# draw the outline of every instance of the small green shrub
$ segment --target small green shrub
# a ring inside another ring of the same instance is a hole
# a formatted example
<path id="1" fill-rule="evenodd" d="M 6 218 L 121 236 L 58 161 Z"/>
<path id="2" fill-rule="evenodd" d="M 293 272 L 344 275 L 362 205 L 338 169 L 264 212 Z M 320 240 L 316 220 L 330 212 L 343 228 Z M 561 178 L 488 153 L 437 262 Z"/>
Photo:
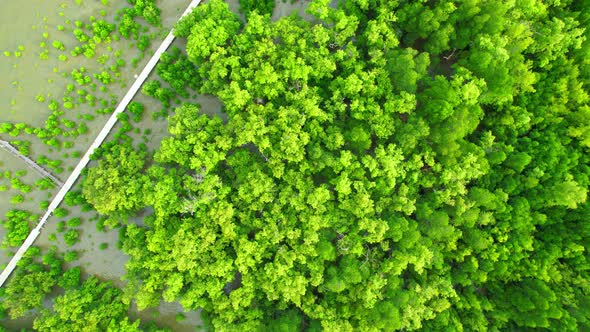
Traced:
<path id="1" fill-rule="evenodd" d="M 67 231 L 64 235 L 64 242 L 69 246 L 71 246 L 78 242 L 79 238 L 79 234 L 77 230 L 72 229 L 72 230 Z"/>
<path id="2" fill-rule="evenodd" d="M 79 255 L 77 251 L 71 250 L 73 251 L 68 251 L 64 256 L 64 261 L 66 262 L 70 262 L 74 261 L 78 259 Z"/>
<path id="3" fill-rule="evenodd" d="M 64 51 L 65 49 L 65 45 L 60 41 L 55 40 L 52 42 L 52 46 L 57 49 L 61 51 Z"/>
<path id="4" fill-rule="evenodd" d="M 71 228 L 73 228 L 79 226 L 81 223 L 81 219 L 78 217 L 74 217 L 76 218 L 72 218 L 67 221 L 67 226 Z"/>
<path id="5" fill-rule="evenodd" d="M 39 204 L 40 209 L 42 210 L 46 210 L 48 207 L 50 203 L 49 201 L 45 200 L 46 201 L 41 201 Z"/>
<path id="6" fill-rule="evenodd" d="M 106 228 L 105 223 L 106 218 L 104 217 L 100 217 L 96 222 L 96 230 L 100 232 L 104 232 Z"/>
<path id="7" fill-rule="evenodd" d="M 66 223 L 63 221 L 59 221 L 56 226 L 56 228 L 57 232 L 61 233 L 65 232 L 66 228 Z"/>
<path id="8" fill-rule="evenodd" d="M 70 213 L 64 208 L 59 207 L 61 208 L 55 208 L 53 215 L 54 213 L 54 217 L 55 216 L 59 218 L 62 218 L 68 215 Z"/>
<path id="9" fill-rule="evenodd" d="M 10 202 L 12 204 L 18 204 L 23 203 L 25 199 L 23 195 L 18 194 L 11 197 Z"/>

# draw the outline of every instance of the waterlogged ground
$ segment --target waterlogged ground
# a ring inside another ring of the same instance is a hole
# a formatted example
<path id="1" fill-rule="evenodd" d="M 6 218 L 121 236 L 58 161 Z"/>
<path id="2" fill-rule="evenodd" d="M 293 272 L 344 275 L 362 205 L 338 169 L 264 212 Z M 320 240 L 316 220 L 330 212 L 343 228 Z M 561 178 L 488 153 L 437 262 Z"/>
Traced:
<path id="1" fill-rule="evenodd" d="M 106 18 L 112 18 L 116 10 L 126 5 L 126 0 L 113 0 L 106 6 L 97 0 L 85 0 L 79 5 L 73 0 L 31 0 L 27 1 L 5 1 L 0 12 L 0 52 L 11 52 L 9 57 L 0 54 L 0 122 L 22 122 L 35 126 L 42 126 L 51 113 L 46 102 L 38 102 L 38 96 L 44 96 L 46 100 L 61 97 L 71 79 L 62 77 L 59 73 L 82 67 L 91 72 L 100 68 L 95 59 L 68 56 L 69 48 L 77 41 L 71 32 L 75 27 L 67 21 L 87 21 L 91 15 L 98 17 L 101 10 L 106 11 Z M 127 256 L 117 248 L 118 230 L 97 230 L 98 216 L 95 211 L 82 211 L 80 207 L 69 207 L 61 204 L 70 213 L 62 219 L 52 216 L 35 244 L 45 249 L 55 244 L 63 255 L 69 251 L 76 251 L 80 257 L 71 266 L 82 266 L 86 275 L 94 275 L 122 287 Z M 140 52 L 126 41 L 111 44 L 114 51 L 121 50 L 123 59 L 128 63 L 121 71 L 120 81 L 103 94 L 105 99 L 119 101 L 134 80 L 134 75 L 139 73 L 163 37 L 188 5 L 189 0 L 162 0 L 158 3 L 162 11 L 163 29 L 152 29 L 158 37 L 142 58 Z M 86 122 L 89 132 L 72 140 L 72 148 L 57 150 L 46 145 L 33 135 L 21 135 L 16 139 L 30 142 L 30 157 L 35 160 L 42 156 L 63 161 L 61 172 L 51 171 L 64 181 L 79 160 L 78 153 L 83 154 L 107 120 L 108 115 L 97 115 L 89 105 L 81 105 L 65 113 L 65 117 L 78 122 L 81 114 L 93 114 L 96 119 Z M 151 151 L 157 149 L 162 138 L 167 135 L 165 119 L 153 119 L 151 114 L 159 111 L 162 107 L 158 101 L 139 93 L 133 100 L 146 105 L 146 111 L 140 123 L 132 123 L 137 130 L 129 134 L 137 144 L 145 143 Z M 130 316 L 156 322 L 159 326 L 168 327 L 175 331 L 192 331 L 201 323 L 198 312 L 185 313 L 186 319 L 180 323 L 175 320 L 176 314 L 183 311 L 179 303 L 163 303 L 157 308 L 139 311 L 133 306 Z M 24 209 L 40 216 L 45 212 L 38 206 L 41 201 L 50 201 L 58 189 L 41 190 L 35 189 L 24 195 L 25 201 L 19 204 L 11 204 L 11 198 L 22 193 L 15 189 L 10 189 L 10 180 L 0 178 L 0 184 L 8 185 L 8 190 L 0 193 L 0 219 L 11 209 Z M 42 177 L 28 168 L 18 159 L 0 148 L 0 172 L 10 171 L 13 177 L 18 170 L 28 171 L 18 179 L 31 186 Z M 273 20 L 296 13 L 306 16 L 305 9 L 310 1 L 283 2 L 279 0 L 272 16 Z M 187 100 L 179 99 L 179 103 L 188 102 L 200 104 L 203 113 L 222 116 L 222 104 L 213 96 L 195 96 Z M 80 241 L 72 246 L 67 246 L 64 241 L 64 233 L 72 228 L 59 229 L 59 224 L 75 217 L 81 218 L 82 223 L 76 227 Z M 16 329 L 32 326 L 33 314 L 15 321 L 1 321 L 7 328 Z M 7 263 L 14 248 L 0 251 L 0 267 Z M 49 51 L 48 59 L 40 59 L 40 42 L 45 42 Z M 51 47 L 52 40 L 60 40 L 67 48 L 65 53 Z M 239 6 L 237 0 L 228 1 L 232 10 L 237 12 Z M 184 41 L 176 40 L 173 45 L 184 50 Z M 7 134 L 0 134 L 0 139 L 15 140 Z M 67 55 L 67 62 L 57 59 L 60 54 Z M 119 127 L 117 124 L 107 139 L 111 139 Z M 135 67 L 130 64 L 134 58 L 141 58 Z M 142 223 L 142 215 L 129 222 Z M 81 190 L 79 180 L 72 190 Z M 154 71 L 147 80 L 157 79 Z M 0 226 L 0 237 L 4 236 L 5 230 Z M 57 30 L 59 25 L 64 26 L 64 31 Z M 15 51 L 20 52 L 19 57 L 15 57 Z"/>
<path id="2" fill-rule="evenodd" d="M 101 10 L 105 10 L 108 18 L 113 16 L 116 9 L 126 4 L 125 0 L 111 0 L 107 7 L 99 1 L 91 0 L 82 1 L 80 5 L 72 1 L 40 0 L 8 1 L 2 4 L 0 15 L 0 51 L 9 52 L 9 56 L 0 55 L 0 121 L 16 123 L 21 122 L 34 126 L 42 126 L 51 113 L 46 102 L 39 102 L 36 97 L 40 95 L 47 99 L 54 98 L 59 99 L 70 80 L 58 74 L 76 68 L 85 67 L 90 72 L 98 68 L 97 63 L 82 56 L 72 57 L 68 54 L 68 46 L 74 45 L 75 39 L 71 32 L 73 26 L 65 21 L 85 20 L 92 15 L 98 16 Z M 64 181 L 69 174 L 70 168 L 77 164 L 79 157 L 71 156 L 76 151 L 83 153 L 103 126 L 109 115 L 95 115 L 92 107 L 82 105 L 70 112 L 66 112 L 65 116 L 77 121 L 80 114 L 93 114 L 96 118 L 91 121 L 85 121 L 89 129 L 87 133 L 73 140 L 74 147 L 59 151 L 44 144 L 33 135 L 21 135 L 17 139 L 5 134 L 0 137 L 7 140 L 25 140 L 31 143 L 30 156 L 34 160 L 41 156 L 63 160 L 63 172 L 52 172 Z M 121 70 L 121 83 L 111 87 L 109 93 L 103 93 L 118 102 L 134 79 L 134 75 L 141 70 L 159 43 L 156 39 L 135 68 L 131 64 L 131 59 L 139 57 L 140 51 L 122 42 L 112 44 L 114 49 L 121 49 L 128 65 Z M 164 29 L 154 32 L 160 35 L 167 32 L 190 1 L 186 0 L 168 0 L 161 4 Z M 14 171 L 25 168 L 22 162 L 0 149 L 0 171 L 10 170 Z M 41 212 L 37 206 L 39 201 L 46 198 L 47 192 L 33 191 L 27 195 L 26 202 L 15 207 Z M 61 52 L 48 45 L 49 55 L 48 59 L 40 59 L 39 54 L 42 50 L 38 43 L 45 42 L 50 45 L 53 40 L 59 40 L 65 44 L 67 51 Z M 10 198 L 16 191 L 1 192 L 0 211 L 1 216 L 11 207 Z M 29 171 L 29 176 L 22 181 L 31 184 L 36 180 L 36 173 Z M 58 60 L 60 53 L 69 56 L 66 62 Z M 63 25 L 66 31 L 58 31 L 57 25 Z M 48 37 L 44 38 L 43 33 L 47 33 Z"/>
<path id="3" fill-rule="evenodd" d="M 77 42 L 72 32 L 76 20 L 87 22 L 91 15 L 101 19 L 100 11 L 104 9 L 107 19 L 113 18 L 117 9 L 127 5 L 125 0 L 111 0 L 107 6 L 96 0 L 86 0 L 78 4 L 74 1 L 30 0 L 3 2 L 0 16 L 0 51 L 7 54 L 0 54 L 0 122 L 23 123 L 36 127 L 42 127 L 50 113 L 46 100 L 61 98 L 70 79 L 62 77 L 61 73 L 84 67 L 90 72 L 98 70 L 100 66 L 95 59 L 88 59 L 83 56 L 71 57 L 68 50 Z M 74 249 L 81 257 L 70 264 L 83 266 L 86 274 L 93 274 L 104 280 L 110 280 L 119 287 L 123 285 L 121 278 L 127 258 L 117 247 L 118 234 L 116 230 L 100 232 L 96 228 L 96 212 L 82 212 L 79 207 L 66 207 L 69 212 L 67 217 L 60 219 L 51 217 L 36 244 L 43 248 L 56 244 L 62 254 Z M 61 172 L 51 171 L 64 181 L 80 159 L 75 150 L 83 154 L 106 121 L 109 115 L 97 115 L 89 105 L 81 105 L 66 113 L 65 117 L 74 121 L 80 121 L 79 114 L 93 114 L 96 119 L 86 122 L 88 132 L 72 140 L 73 147 L 59 151 L 44 144 L 35 135 L 21 135 L 16 138 L 3 133 L 0 138 L 11 141 L 18 140 L 30 142 L 30 157 L 35 160 L 42 156 L 63 161 Z M 127 41 L 111 44 L 113 51 L 120 50 L 127 64 L 121 71 L 120 82 L 110 86 L 109 91 L 95 94 L 118 102 L 134 80 L 134 75 L 139 73 L 155 49 L 188 4 L 190 0 L 166 0 L 159 3 L 162 13 L 163 29 L 151 29 L 158 36 L 142 57 L 140 52 Z M 58 190 L 33 190 L 25 195 L 10 186 L 10 179 L 1 179 L 0 184 L 8 187 L 7 191 L 0 192 L 0 218 L 4 218 L 5 213 L 12 208 L 26 210 L 38 215 L 44 212 L 39 206 L 40 201 L 51 199 Z M 131 312 L 132 316 L 155 321 L 158 325 L 171 328 L 176 331 L 192 331 L 199 322 L 198 313 L 188 313 L 185 321 L 177 323 L 174 316 L 182 309 L 176 304 L 165 304 L 159 308 L 138 312 Z M 0 171 L 9 171 L 14 178 L 17 171 L 25 169 L 27 173 L 17 178 L 22 182 L 32 186 L 41 176 L 27 168 L 21 161 L 0 149 Z M 70 248 L 64 243 L 63 234 L 56 230 L 59 221 L 66 220 L 74 217 L 80 217 L 83 223 L 75 229 L 80 233 L 80 241 Z M 156 147 L 160 139 L 165 133 L 165 121 L 151 121 L 148 114 L 145 125 L 153 128 L 153 133 L 148 137 L 149 145 Z M 17 321 L 2 321 L 4 326 L 13 329 L 32 326 L 33 314 Z M 0 265 L 6 265 L 14 248 L 0 251 Z M 160 108 L 152 99 L 139 96 L 148 109 Z M 53 40 L 59 40 L 67 49 L 63 52 L 52 47 Z M 12 204 L 10 198 L 22 194 L 25 198 L 24 203 Z M 97 55 L 110 53 L 105 46 L 97 51 Z M 46 59 L 40 58 L 40 54 L 45 48 L 49 52 Z M 0 226 L 0 237 L 4 237 L 6 231 Z M 61 53 L 68 59 L 64 62 L 58 58 Z M 131 64 L 134 58 L 140 58 L 135 67 Z M 59 25 L 64 26 L 63 31 L 58 30 Z M 46 101 L 39 102 L 39 95 Z M 43 48 L 39 44 L 43 42 L 47 45 Z"/>

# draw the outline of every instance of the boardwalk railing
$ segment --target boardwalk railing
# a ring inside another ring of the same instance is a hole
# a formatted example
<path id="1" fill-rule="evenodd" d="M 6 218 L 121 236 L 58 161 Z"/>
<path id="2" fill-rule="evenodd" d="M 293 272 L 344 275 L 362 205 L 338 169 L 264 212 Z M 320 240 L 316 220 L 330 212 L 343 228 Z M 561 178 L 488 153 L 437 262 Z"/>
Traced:
<path id="1" fill-rule="evenodd" d="M 0 139 L 0 146 L 13 155 L 18 158 L 22 160 L 31 168 L 41 175 L 41 176 L 49 178 L 51 180 L 60 187 L 63 187 L 63 182 L 32 160 L 26 156 L 22 154 L 14 147 L 8 142 Z"/>
<path id="2" fill-rule="evenodd" d="M 170 46 L 174 39 L 172 29 L 151 58 L 106 123 L 80 161 L 50 204 L 47 210 L 36 227 L 32 231 L 5 268 L 0 275 L 0 287 L 2 286 L 26 251 L 34 242 L 49 217 L 52 213 L 59 205 L 68 191 L 71 189 L 81 172 L 88 163 L 91 155 L 95 149 L 99 147 L 114 126 L 117 122 L 117 115 L 123 112 L 157 63 L 161 55 Z M 181 18 L 187 15 L 199 4 L 201 0 L 193 0 L 182 15 Z"/>

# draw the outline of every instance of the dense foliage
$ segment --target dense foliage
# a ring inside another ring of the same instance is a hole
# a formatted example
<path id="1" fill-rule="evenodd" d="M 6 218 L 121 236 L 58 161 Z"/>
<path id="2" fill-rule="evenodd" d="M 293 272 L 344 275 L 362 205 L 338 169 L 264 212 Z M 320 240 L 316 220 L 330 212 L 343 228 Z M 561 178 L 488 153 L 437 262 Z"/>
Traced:
<path id="1" fill-rule="evenodd" d="M 157 328 L 153 323 L 140 325 L 140 320 L 131 321 L 128 317 L 129 305 L 124 303 L 121 290 L 113 286 L 108 282 L 102 282 L 93 276 L 81 282 L 81 269 L 77 267 L 62 269 L 63 262 L 55 247 L 50 248 L 49 252 L 42 256 L 39 247 L 31 247 L 19 263 L 17 269 L 7 283 L 0 290 L 0 320 L 7 311 L 10 318 L 18 318 L 29 314 L 34 308 L 39 311 L 33 322 L 33 330 L 38 331 L 101 331 L 123 332 L 142 331 L 168 331 Z M 49 308 L 44 307 L 44 299 L 50 299 L 49 304 Z M 58 296 L 48 296 L 52 292 Z"/>
<path id="2" fill-rule="evenodd" d="M 15 247 L 20 246 L 29 234 L 30 230 L 29 223 L 37 221 L 38 216 L 34 215 L 27 211 L 19 210 L 11 210 L 6 213 L 5 220 L 0 220 L 0 222 L 6 230 L 6 235 L 2 242 L 1 247 L 5 248 L 10 246 Z"/>
<path id="3" fill-rule="evenodd" d="M 0 134 L 24 155 L 30 155 L 31 142 L 38 140 L 48 146 L 32 154 L 37 163 L 57 174 L 74 170 L 72 166 L 81 157 L 80 144 L 78 137 L 88 132 L 86 121 L 93 121 L 96 114 L 100 121 L 107 119 L 100 116 L 111 113 L 130 76 L 130 67 L 123 76 L 121 70 L 129 59 L 135 68 L 163 27 L 156 0 L 126 0 L 130 6 L 119 3 L 113 9 L 108 0 L 100 1 L 107 10 L 79 0 L 70 3 L 61 3 L 59 11 L 51 12 L 51 2 L 43 9 L 50 18 L 44 15 L 38 31 L 27 36 L 27 43 L 39 44 L 39 48 L 19 45 L 16 52 L 5 51 L 3 56 L 19 58 L 26 53 L 26 60 L 13 62 L 10 67 L 48 67 L 49 63 L 32 63 L 30 55 L 37 53 L 41 61 L 52 59 L 53 72 L 66 80 L 51 76 L 45 84 L 37 85 L 43 89 L 35 98 L 38 102 L 46 104 L 50 111 L 45 122 L 41 113 L 27 111 L 33 123 L 0 122 Z M 12 324 L 18 326 L 34 325 L 36 331 L 158 331 L 154 324 L 139 328 L 140 322 L 127 318 L 130 306 L 121 302 L 121 290 L 91 276 L 81 283 L 81 268 L 62 269 L 63 261 L 70 263 L 78 259 L 79 254 L 92 255 L 89 244 L 81 244 L 82 250 L 66 252 L 61 259 L 55 247 L 51 247 L 46 255 L 41 256 L 41 249 L 33 247 L 27 252 L 10 278 L 0 289 L 0 326 L 6 318 L 27 318 Z M 0 192 L 6 192 L 4 203 L 19 204 L 19 209 L 10 209 L 0 221 L 6 231 L 0 245 L 3 249 L 20 246 L 40 217 L 20 207 L 29 208 L 38 213 L 47 209 L 50 201 L 39 201 L 39 209 L 29 207 L 30 201 L 51 197 L 52 193 L 36 193 L 34 198 L 27 195 L 35 190 L 52 190 L 56 184 L 45 178 L 28 184 L 19 179 L 27 172 L 21 169 L 14 174 L 3 169 L 0 173 Z M 64 243 L 71 246 L 79 241 L 81 235 L 92 238 L 92 234 L 81 233 L 76 228 L 83 222 L 79 216 L 57 223 L 56 231 L 63 234 Z M 83 205 L 71 212 L 78 216 L 91 208 L 79 192 L 69 192 L 64 200 L 67 206 Z M 128 110 L 134 122 L 141 120 L 144 109 L 142 103 L 129 103 Z M 119 132 L 114 135 L 116 139 L 132 129 L 127 119 L 121 119 Z M 22 114 L 22 107 L 16 108 L 16 95 L 4 114 Z M 53 213 L 54 217 L 66 217 L 70 211 L 58 207 Z M 135 47 L 142 52 L 132 59 L 127 50 Z M 23 90 L 19 78 L 11 83 L 19 92 Z M 18 94 L 18 98 L 31 99 L 30 92 Z M 47 237 L 49 241 L 56 241 L 56 233 L 50 233 Z M 63 21 L 63 25 L 52 26 L 56 20 Z M 49 86 L 55 79 L 60 83 L 54 87 Z M 67 61 L 83 55 L 86 59 Z M 103 250 L 108 244 L 103 243 L 99 245 Z M 68 10 L 74 3 L 79 7 Z M 8 258 L 14 254 L 6 250 Z M 38 12 L 36 22 L 41 22 Z M 36 23 L 30 29 L 37 30 Z M 46 228 L 43 233 L 52 231 Z M 124 141 L 132 140 L 127 136 Z"/>
<path id="4" fill-rule="evenodd" d="M 35 319 L 33 327 L 38 331 L 101 331 L 124 332 L 140 331 L 139 327 L 140 321 L 130 322 L 127 316 L 128 306 L 121 302 L 121 291 L 107 283 L 101 283 L 96 278 L 92 277 L 83 282 L 81 286 L 66 290 L 64 294 L 57 297 L 54 301 L 52 310 L 43 309 L 39 317 Z M 77 280 L 74 276 L 75 286 L 79 285 L 79 274 Z"/>
<path id="5" fill-rule="evenodd" d="M 95 208 L 99 212 L 103 214 L 108 214 L 116 211 L 120 212 L 137 209 L 141 201 L 137 199 L 137 192 L 145 190 L 143 181 L 138 181 L 137 177 L 142 170 L 145 163 L 146 152 L 143 150 L 133 150 L 130 145 L 122 144 L 107 146 L 103 149 L 109 150 L 99 162 L 97 167 L 89 169 L 87 175 L 87 179 L 84 184 L 83 194 L 87 199 Z"/>
<path id="6" fill-rule="evenodd" d="M 11 318 L 18 318 L 23 316 L 32 309 L 41 307 L 43 300 L 53 287 L 57 285 L 62 272 L 62 263 L 54 249 L 42 257 L 42 263 L 35 260 L 41 253 L 38 247 L 32 247 L 23 256 L 18 265 L 9 282 L 1 288 L 0 297 L 0 302 L 3 309 L 8 311 Z"/>
<path id="7" fill-rule="evenodd" d="M 337 9 L 328 8 L 329 0 L 313 0 L 307 10 L 318 20 L 312 24 L 292 15 L 275 23 L 253 11 L 244 25 L 220 0 L 210 0 L 177 25 L 176 35 L 187 38 L 187 59 L 192 62 L 198 79 L 183 79 L 200 93 L 215 95 L 224 103 L 227 121 L 202 115 L 197 105 L 183 104 L 169 120 L 169 137 L 163 140 L 152 165 L 144 162 L 145 153 L 124 148 L 106 151 L 98 167 L 89 171 L 84 190 L 85 198 L 104 213 L 127 213 L 151 206 L 153 213 L 142 225 L 127 225 L 122 248 L 129 254 L 127 296 L 136 298 L 139 308 L 157 305 L 162 295 L 165 301 L 179 300 L 186 309 L 202 308 L 212 327 L 219 330 L 324 331 L 424 330 L 522 330 L 540 328 L 563 331 L 590 330 L 589 242 L 590 126 L 588 87 L 590 80 L 590 46 L 587 36 L 590 14 L 587 1 L 431 1 L 347 0 Z M 164 66 L 160 76 L 181 77 L 183 73 L 169 72 L 182 67 Z"/>
<path id="8" fill-rule="evenodd" d="M 251 12 L 255 11 L 261 15 L 272 15 L 275 5 L 275 0 L 239 0 L 239 6 L 240 12 L 244 13 L 248 18 Z"/>

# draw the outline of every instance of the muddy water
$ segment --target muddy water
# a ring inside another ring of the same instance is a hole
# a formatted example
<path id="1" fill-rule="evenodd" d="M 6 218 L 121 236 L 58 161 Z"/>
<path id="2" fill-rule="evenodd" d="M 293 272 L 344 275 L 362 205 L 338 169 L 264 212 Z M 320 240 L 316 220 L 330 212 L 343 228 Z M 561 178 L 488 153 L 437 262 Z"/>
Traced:
<path id="1" fill-rule="evenodd" d="M 108 7 L 96 0 L 85 0 L 79 5 L 72 0 L 29 0 L 27 1 L 3 1 L 0 7 L 0 52 L 11 52 L 10 58 L 0 54 L 0 122 L 23 122 L 33 126 L 42 126 L 50 113 L 47 105 L 36 100 L 36 95 L 44 95 L 47 101 L 54 98 L 60 101 L 70 79 L 62 77 L 61 73 L 69 73 L 74 69 L 85 67 L 90 73 L 99 72 L 104 67 L 96 62 L 96 59 L 88 59 L 83 56 L 72 57 L 69 52 L 77 42 L 71 31 L 76 27 L 72 24 L 65 23 L 68 19 L 72 22 L 79 20 L 86 23 L 91 15 L 101 19 L 99 12 L 105 10 L 107 19 L 112 18 L 117 9 L 127 5 L 125 0 L 110 0 Z M 53 159 L 63 159 L 65 172 L 60 176 L 65 179 L 68 173 L 67 169 L 78 163 L 78 158 L 62 156 L 73 151 L 85 151 L 105 122 L 109 115 L 97 115 L 94 111 L 101 106 L 90 107 L 84 104 L 70 111 L 66 110 L 64 117 L 77 122 L 81 122 L 78 116 L 84 114 L 92 114 L 96 116 L 95 121 L 85 121 L 89 128 L 88 133 L 75 139 L 59 139 L 63 141 L 72 141 L 75 146 L 71 149 L 64 149 L 58 151 L 45 145 L 34 136 L 22 134 L 18 139 L 31 141 L 31 154 L 33 158 L 43 155 Z M 91 94 L 110 100 L 119 100 L 134 80 L 134 75 L 139 73 L 161 40 L 155 39 L 135 69 L 131 64 L 132 59 L 140 56 L 140 52 L 134 48 L 131 41 L 112 42 L 111 46 L 115 50 L 120 50 L 127 65 L 121 71 L 120 83 L 111 85 L 107 94 L 96 91 Z M 151 32 L 164 36 L 188 4 L 190 0 L 166 0 L 159 3 L 162 10 L 163 29 L 151 28 Z M 39 58 L 40 42 L 46 42 L 49 53 L 49 59 L 43 60 Z M 114 60 L 113 52 L 107 50 L 107 45 L 98 45 L 96 55 L 108 55 Z M 55 39 L 65 43 L 66 51 L 62 52 L 53 48 L 51 44 Z M 25 47 L 21 57 L 15 57 L 14 53 L 21 46 Z M 58 55 L 65 55 L 69 58 L 65 62 L 58 60 Z M 66 31 L 58 31 L 57 25 L 63 25 Z M 5 140 L 16 139 L 3 134 Z M 43 33 L 49 34 L 47 39 L 43 38 Z"/>
<path id="2" fill-rule="evenodd" d="M 104 6 L 100 1 L 84 0 L 80 6 L 72 0 L 31 0 L 27 1 L 3 1 L 0 5 L 0 52 L 10 52 L 10 58 L 0 54 L 0 122 L 24 123 L 37 127 L 42 126 L 50 113 L 47 105 L 36 100 L 36 96 L 40 94 L 49 99 L 54 98 L 60 101 L 69 80 L 61 76 L 61 72 L 70 72 L 73 68 L 86 67 L 90 73 L 98 71 L 101 66 L 93 59 L 87 59 L 83 56 L 71 57 L 68 52 L 76 42 L 71 32 L 74 27 L 65 20 L 88 22 L 90 14 L 100 18 L 99 11 L 105 9 L 107 17 L 112 17 L 117 9 L 125 5 L 126 0 L 111 0 L 110 5 Z M 67 208 L 70 212 L 69 217 L 79 216 L 85 221 L 77 228 L 80 234 L 80 242 L 70 248 L 63 241 L 63 234 L 57 233 L 57 241 L 49 241 L 49 235 L 56 232 L 57 219 L 51 218 L 37 243 L 42 249 L 56 244 L 61 253 L 74 249 L 80 253 L 80 259 L 72 264 L 83 266 L 86 273 L 96 275 L 103 280 L 112 280 L 118 287 L 124 283 L 120 280 L 127 258 L 116 246 L 118 236 L 117 231 L 97 232 L 94 222 L 88 221 L 95 213 L 83 213 L 77 208 Z M 33 135 L 22 135 L 17 138 L 1 135 L 6 140 L 28 140 L 31 144 L 31 158 L 36 159 L 41 156 L 63 160 L 64 171 L 60 174 L 53 173 L 64 180 L 80 158 L 71 156 L 74 151 L 84 152 L 102 127 L 108 116 L 98 114 L 94 121 L 87 121 L 88 133 L 75 139 L 73 148 L 59 151 L 45 145 Z M 120 84 L 111 85 L 109 89 L 116 99 L 120 99 L 134 80 L 134 75 L 141 70 L 159 43 L 157 38 L 135 69 L 131 65 L 131 59 L 140 55 L 129 42 L 111 43 L 113 49 L 122 51 L 127 65 L 122 71 Z M 25 195 L 25 202 L 17 205 L 11 205 L 9 200 L 19 192 L 13 189 L 0 193 L 0 219 L 11 208 L 24 209 L 40 215 L 39 201 L 51 199 L 57 190 L 44 191 L 36 190 Z M 187 319 L 180 324 L 175 321 L 176 312 L 181 309 L 171 305 L 161 307 L 162 313 L 154 318 L 140 312 L 139 317 L 155 320 L 158 325 L 179 330 L 194 330 L 194 326 L 199 323 L 198 314 L 187 314 Z M 166 0 L 159 3 L 162 10 L 163 29 L 151 29 L 163 38 L 188 4 L 190 0 Z M 14 172 L 27 167 L 19 160 L 0 149 L 0 170 Z M 66 113 L 65 117 L 78 122 L 77 116 L 81 114 L 94 114 L 94 108 L 83 105 Z M 29 317 L 22 320 L 1 323 L 13 329 L 30 326 L 32 321 Z M 21 180 L 30 185 L 41 177 L 29 170 Z M 50 59 L 43 60 L 38 57 L 41 50 L 39 44 L 46 41 Z M 51 47 L 52 40 L 58 40 L 66 44 L 66 52 L 61 52 Z M 0 267 L 9 260 L 9 250 L 0 250 Z M 57 59 L 60 53 L 68 57 L 66 63 Z M 98 249 L 103 242 L 109 246 L 105 250 Z M 63 25 L 67 31 L 58 31 L 57 25 Z M 107 53 L 106 46 L 96 54 Z M 0 226 L 0 237 L 4 236 L 5 230 Z M 0 183 L 10 186 L 9 181 L 3 179 Z M 22 52 L 20 57 L 15 57 L 15 51 Z M 49 38 L 45 39 L 42 33 L 47 33 Z M 154 104 L 153 99 L 144 102 Z M 159 142 L 159 138 L 154 138 L 153 142 Z M 19 46 L 23 47 L 24 51 L 19 51 Z"/>
<path id="3" fill-rule="evenodd" d="M 37 94 L 60 100 L 69 80 L 61 76 L 61 72 L 69 72 L 75 68 L 85 67 L 91 72 L 101 69 L 94 59 L 87 59 L 82 56 L 70 57 L 68 46 L 74 45 L 75 39 L 71 32 L 74 26 L 65 22 L 69 19 L 72 22 L 79 20 L 86 22 L 91 14 L 100 19 L 99 10 L 105 10 L 108 18 L 113 16 L 116 10 L 126 4 L 126 0 L 110 0 L 108 7 L 96 0 L 83 0 L 80 5 L 71 0 L 29 0 L 27 1 L 3 1 L 0 5 L 0 52 L 11 52 L 10 58 L 0 54 L 0 122 L 22 122 L 34 126 L 42 126 L 50 113 L 46 103 L 41 103 L 36 100 Z M 51 172 L 63 180 L 68 177 L 70 169 L 80 160 L 71 154 L 76 151 L 83 154 L 109 115 L 96 115 L 95 120 L 86 122 L 89 128 L 88 133 L 75 139 L 62 139 L 74 142 L 74 148 L 57 150 L 44 144 L 33 135 L 21 134 L 17 139 L 3 133 L 1 138 L 8 140 L 25 140 L 31 143 L 31 158 L 35 160 L 42 156 L 63 160 L 63 169 L 61 173 Z M 120 99 L 134 79 L 133 75 L 141 70 L 159 43 L 156 39 L 136 69 L 131 66 L 131 59 L 138 56 L 139 52 L 131 47 L 129 42 L 112 43 L 113 48 L 122 50 L 124 58 L 128 65 L 122 70 L 121 84 L 111 85 L 110 90 L 116 100 Z M 164 28 L 156 33 L 165 34 L 176 20 L 190 0 L 167 0 L 160 3 Z M 20 160 L 0 150 L 0 170 L 15 170 L 26 168 Z M 46 198 L 46 193 L 34 191 L 26 196 L 28 201 L 15 207 L 26 208 L 35 213 L 41 213 L 38 207 L 38 202 Z M 95 107 L 83 105 L 71 111 L 66 111 L 65 117 L 80 122 L 77 116 L 83 114 L 94 114 Z M 14 192 L 0 192 L 0 217 L 11 207 L 9 201 Z M 57 56 L 63 53 L 51 47 L 52 40 L 62 41 L 66 46 L 67 62 L 58 61 Z M 50 52 L 49 59 L 42 60 L 38 57 L 41 50 L 39 43 L 43 41 L 47 42 Z M 16 58 L 14 53 L 19 46 L 23 46 L 22 56 Z M 58 31 L 57 25 L 63 25 L 67 31 Z M 49 38 L 43 39 L 42 33 L 48 33 Z M 26 204 L 30 201 L 36 204 Z"/>
<path id="4" fill-rule="evenodd" d="M 57 191 L 56 189 L 48 190 L 43 190 L 33 189 L 31 193 L 24 194 L 18 190 L 10 188 L 10 180 L 2 177 L 0 184 L 8 187 L 8 191 L 0 192 L 0 219 L 4 219 L 6 212 L 11 209 L 16 209 L 30 211 L 36 213 L 40 213 L 35 211 L 40 211 L 39 206 L 39 202 L 50 199 Z M 22 161 L 4 150 L 0 148 L 0 173 L 10 172 L 13 177 L 17 177 L 22 183 L 32 186 L 34 189 L 34 183 L 42 178 L 39 174 L 24 165 Z M 10 260 L 11 250 L 0 249 L 0 268 Z M 26 198 L 24 202 L 17 204 L 10 204 L 11 197 L 17 195 L 22 195 Z M 4 237 L 6 233 L 4 228 L 0 226 L 0 242 Z M 20 170 L 25 170 L 26 174 L 19 178 L 15 173 Z M 29 223 L 31 228 L 36 225 L 36 221 Z"/>

